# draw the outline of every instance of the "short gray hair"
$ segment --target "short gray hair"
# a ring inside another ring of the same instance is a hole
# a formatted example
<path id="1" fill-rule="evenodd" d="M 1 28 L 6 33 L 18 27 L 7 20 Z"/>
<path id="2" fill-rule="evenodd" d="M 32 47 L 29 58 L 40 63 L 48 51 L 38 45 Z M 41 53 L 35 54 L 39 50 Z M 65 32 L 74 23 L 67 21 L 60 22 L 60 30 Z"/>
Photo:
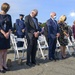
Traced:
<path id="1" fill-rule="evenodd" d="M 32 12 L 34 12 L 38 13 L 38 10 L 37 9 L 33 9 Z"/>

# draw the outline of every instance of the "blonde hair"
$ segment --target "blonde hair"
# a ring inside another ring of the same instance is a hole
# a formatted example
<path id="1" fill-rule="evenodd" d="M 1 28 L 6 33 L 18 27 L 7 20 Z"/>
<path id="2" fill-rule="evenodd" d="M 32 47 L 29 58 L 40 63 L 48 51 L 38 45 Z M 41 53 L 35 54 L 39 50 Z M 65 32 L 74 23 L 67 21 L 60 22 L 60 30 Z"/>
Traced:
<path id="1" fill-rule="evenodd" d="M 3 3 L 1 7 L 1 10 L 5 12 L 6 14 L 10 8 L 10 5 L 7 3 Z"/>
<path id="2" fill-rule="evenodd" d="M 66 21 L 67 17 L 64 15 L 63 15 L 59 18 L 59 22 L 63 22 Z"/>

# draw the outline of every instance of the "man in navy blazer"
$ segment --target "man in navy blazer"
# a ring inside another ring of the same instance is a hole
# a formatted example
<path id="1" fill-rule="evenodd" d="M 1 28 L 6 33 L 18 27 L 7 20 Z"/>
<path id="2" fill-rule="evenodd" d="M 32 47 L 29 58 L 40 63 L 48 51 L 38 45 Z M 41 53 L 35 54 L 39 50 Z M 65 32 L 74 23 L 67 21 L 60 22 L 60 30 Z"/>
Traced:
<path id="1" fill-rule="evenodd" d="M 54 13 L 53 11 L 50 15 L 51 18 L 48 20 L 46 24 L 47 24 L 48 28 L 48 35 L 49 43 L 48 41 L 49 45 L 49 60 L 52 60 L 50 61 L 55 60 L 56 60 L 55 55 L 56 43 L 56 41 L 59 36 L 59 27 L 56 20 L 55 21 L 56 15 L 55 11 Z"/>
<path id="2" fill-rule="evenodd" d="M 23 19 L 24 15 L 22 14 L 20 14 L 20 18 L 16 20 L 16 34 L 18 38 L 24 38 L 25 34 L 25 24 Z M 18 47 L 22 47 L 23 45 L 24 44 L 20 42 L 16 45 L 18 45 Z"/>

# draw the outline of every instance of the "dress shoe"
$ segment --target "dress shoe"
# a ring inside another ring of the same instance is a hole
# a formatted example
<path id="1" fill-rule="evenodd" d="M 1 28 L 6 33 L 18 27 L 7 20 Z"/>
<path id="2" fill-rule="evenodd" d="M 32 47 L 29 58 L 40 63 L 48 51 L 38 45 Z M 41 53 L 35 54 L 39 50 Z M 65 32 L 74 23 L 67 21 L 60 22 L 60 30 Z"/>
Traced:
<path id="1" fill-rule="evenodd" d="M 8 68 L 3 67 L 4 70 L 6 71 L 10 71 L 10 69 Z"/>
<path id="2" fill-rule="evenodd" d="M 56 58 L 54 58 L 53 59 L 56 63 Z"/>
<path id="3" fill-rule="evenodd" d="M 30 63 L 33 65 L 41 65 L 37 62 L 38 63 L 35 62 Z"/>
<path id="4" fill-rule="evenodd" d="M 48 59 L 51 61 L 53 61 L 53 59 L 51 58 Z"/>
<path id="5" fill-rule="evenodd" d="M 31 65 L 34 66 L 37 64 L 35 62 L 31 62 Z"/>
<path id="6" fill-rule="evenodd" d="M 4 70 L 0 70 L 0 73 L 5 73 L 7 72 L 3 69 Z"/>
<path id="7" fill-rule="evenodd" d="M 31 63 L 36 65 L 36 62 L 31 62 Z"/>
<path id="8" fill-rule="evenodd" d="M 67 57 L 66 56 L 62 56 L 62 59 L 66 59 Z"/>
<path id="9" fill-rule="evenodd" d="M 30 63 L 26 63 L 27 66 L 32 67 L 32 64 Z"/>

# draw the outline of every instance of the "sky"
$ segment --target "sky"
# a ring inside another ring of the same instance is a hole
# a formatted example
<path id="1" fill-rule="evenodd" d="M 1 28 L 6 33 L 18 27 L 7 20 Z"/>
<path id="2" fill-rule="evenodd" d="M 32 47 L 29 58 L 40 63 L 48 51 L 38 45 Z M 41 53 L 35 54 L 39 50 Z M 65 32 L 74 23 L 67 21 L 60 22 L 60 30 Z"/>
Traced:
<path id="1" fill-rule="evenodd" d="M 50 13 L 52 12 L 56 12 L 57 14 L 57 21 L 61 15 L 66 15 L 67 17 L 67 21 L 66 21 L 69 25 L 73 25 L 73 21 L 75 20 L 75 0 L 0 0 L 0 8 L 2 4 L 2 3 L 6 2 L 9 3 L 11 7 L 8 13 L 9 14 L 12 16 L 12 22 L 15 23 L 16 19 L 19 18 L 19 14 L 24 14 L 25 16 L 29 14 L 30 14 L 31 10 L 36 9 L 37 9 L 39 13 L 38 14 L 37 19 L 38 17 L 38 21 L 43 23 L 47 21 L 50 17 Z"/>

